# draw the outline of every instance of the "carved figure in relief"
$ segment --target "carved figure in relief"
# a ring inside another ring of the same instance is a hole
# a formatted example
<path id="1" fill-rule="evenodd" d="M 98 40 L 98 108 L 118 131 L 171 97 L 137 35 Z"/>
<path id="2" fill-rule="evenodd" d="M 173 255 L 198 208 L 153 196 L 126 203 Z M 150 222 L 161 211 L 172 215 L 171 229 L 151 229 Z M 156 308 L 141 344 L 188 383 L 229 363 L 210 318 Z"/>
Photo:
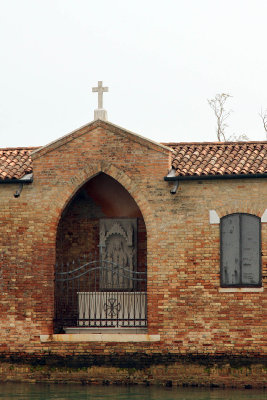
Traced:
<path id="1" fill-rule="evenodd" d="M 120 269 L 123 269 L 128 267 L 128 261 L 126 253 L 124 249 L 123 242 L 123 240 L 119 237 L 113 237 L 109 242 L 107 246 L 107 252 L 109 261 L 111 261 L 114 265 L 116 267 Z"/>
<path id="2" fill-rule="evenodd" d="M 114 235 L 109 238 L 107 245 L 104 252 L 105 252 L 106 270 L 105 276 L 106 286 L 111 288 L 128 288 L 129 284 L 127 277 L 129 274 L 129 260 L 127 254 L 125 250 L 125 239 L 117 235 Z"/>
<path id="3" fill-rule="evenodd" d="M 102 288 L 118 289 L 128 289 L 132 288 L 132 272 L 135 266 L 136 251 L 135 251 L 133 238 L 134 232 L 133 220 L 110 220 L 106 219 L 104 224 L 103 219 L 100 227 L 100 240 L 101 258 L 103 265 L 100 284 Z"/>

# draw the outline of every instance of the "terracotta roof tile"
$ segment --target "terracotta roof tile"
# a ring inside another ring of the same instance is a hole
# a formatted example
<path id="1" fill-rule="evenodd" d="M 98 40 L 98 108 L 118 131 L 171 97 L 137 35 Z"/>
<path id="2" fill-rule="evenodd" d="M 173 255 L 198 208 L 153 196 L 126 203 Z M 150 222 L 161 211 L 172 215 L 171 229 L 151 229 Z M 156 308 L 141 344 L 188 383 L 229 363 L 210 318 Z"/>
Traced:
<path id="1" fill-rule="evenodd" d="M 176 170 L 177 176 L 225 175 L 234 174 L 250 174 L 267 173 L 267 141 L 262 142 L 230 142 L 196 143 L 164 143 L 164 145 L 173 149 L 172 165 Z"/>
<path id="2" fill-rule="evenodd" d="M 32 151 L 36 149 L 34 146 L 29 148 L 10 148 L 0 149 L 0 180 L 18 179 L 21 178 L 26 174 L 32 172 L 32 161 L 30 155 Z"/>
<path id="3" fill-rule="evenodd" d="M 172 161 L 172 165 L 176 170 L 177 176 L 209 175 L 242 174 L 258 174 L 267 173 L 267 141 L 263 142 L 223 142 L 201 143 L 164 143 L 164 145 L 173 149 Z M 38 147 L 28 147 L 26 148 L 12 148 L 0 149 L 0 180 L 18 179 L 23 177 L 26 174 L 32 172 L 32 167 L 31 152 Z"/>

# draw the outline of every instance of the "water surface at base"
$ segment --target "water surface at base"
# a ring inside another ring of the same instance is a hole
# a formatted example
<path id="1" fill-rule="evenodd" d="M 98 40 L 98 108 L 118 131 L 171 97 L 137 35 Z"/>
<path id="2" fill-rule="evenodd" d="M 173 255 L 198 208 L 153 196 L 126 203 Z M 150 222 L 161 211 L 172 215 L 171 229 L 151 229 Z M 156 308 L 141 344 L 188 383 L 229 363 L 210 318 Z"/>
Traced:
<path id="1" fill-rule="evenodd" d="M 99 386 L 58 385 L 35 384 L 0 384 L 0 400 L 18 399 L 19 400 L 47 400 L 51 399 L 66 400 L 119 400 L 210 400 L 267 400 L 267 391 L 242 390 L 216 390 L 171 388 L 153 387 L 131 386 L 111 386 L 107 387 Z"/>

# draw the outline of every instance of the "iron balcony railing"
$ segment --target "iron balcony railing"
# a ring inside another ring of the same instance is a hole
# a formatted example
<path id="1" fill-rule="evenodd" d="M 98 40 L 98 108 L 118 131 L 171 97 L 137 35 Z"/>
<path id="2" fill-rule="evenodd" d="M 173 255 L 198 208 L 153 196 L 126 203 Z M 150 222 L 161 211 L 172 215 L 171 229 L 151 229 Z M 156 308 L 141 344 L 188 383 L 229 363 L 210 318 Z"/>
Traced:
<path id="1" fill-rule="evenodd" d="M 147 291 L 146 266 L 142 265 L 138 266 L 138 270 L 134 270 L 120 266 L 108 260 L 94 260 L 86 261 L 84 259 L 74 261 L 70 263 L 65 263 L 61 262 L 56 264 L 55 279 L 55 328 L 56 332 L 61 332 L 67 327 L 92 328 L 146 328 L 147 324 Z"/>

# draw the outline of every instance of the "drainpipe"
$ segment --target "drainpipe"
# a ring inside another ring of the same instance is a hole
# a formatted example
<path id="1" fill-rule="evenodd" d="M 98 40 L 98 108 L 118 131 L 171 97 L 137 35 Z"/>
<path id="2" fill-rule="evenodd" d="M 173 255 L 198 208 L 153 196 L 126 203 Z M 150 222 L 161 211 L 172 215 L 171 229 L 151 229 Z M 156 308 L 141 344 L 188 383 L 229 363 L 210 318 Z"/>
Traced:
<path id="1" fill-rule="evenodd" d="M 170 191 L 171 194 L 176 194 L 179 184 L 179 180 L 174 178 L 176 178 L 176 171 L 173 167 L 169 172 L 167 176 L 168 177 L 164 177 L 164 180 L 168 180 L 169 182 L 169 180 L 173 181 L 174 179 L 174 184 L 172 189 Z M 172 178 L 170 179 L 165 179 L 167 178 Z"/>
<path id="2" fill-rule="evenodd" d="M 21 178 L 17 179 L 10 179 L 0 180 L 0 184 L 14 184 L 18 183 L 20 185 L 14 194 L 14 197 L 17 198 L 19 197 L 22 191 L 23 187 L 24 184 L 28 184 L 33 182 L 33 173 L 30 173 L 25 175 Z"/>

